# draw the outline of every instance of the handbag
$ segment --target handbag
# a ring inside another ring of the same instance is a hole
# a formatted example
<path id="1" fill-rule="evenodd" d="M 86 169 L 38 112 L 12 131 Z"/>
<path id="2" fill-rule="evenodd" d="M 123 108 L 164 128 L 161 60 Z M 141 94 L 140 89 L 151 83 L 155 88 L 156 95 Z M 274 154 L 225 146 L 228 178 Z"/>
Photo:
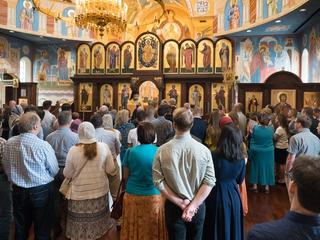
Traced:
<path id="1" fill-rule="evenodd" d="M 123 203 L 125 191 L 124 186 L 124 180 L 122 180 L 119 187 L 117 197 L 115 201 L 112 206 L 111 217 L 112 218 L 117 220 L 121 218 L 122 217 Z"/>
<path id="2" fill-rule="evenodd" d="M 85 166 L 88 161 L 87 159 L 85 162 L 79 170 L 74 176 L 73 178 L 65 178 L 62 183 L 59 190 L 61 194 L 63 194 L 66 199 L 71 199 L 71 192 L 72 180 L 76 178 L 81 172 Z"/>

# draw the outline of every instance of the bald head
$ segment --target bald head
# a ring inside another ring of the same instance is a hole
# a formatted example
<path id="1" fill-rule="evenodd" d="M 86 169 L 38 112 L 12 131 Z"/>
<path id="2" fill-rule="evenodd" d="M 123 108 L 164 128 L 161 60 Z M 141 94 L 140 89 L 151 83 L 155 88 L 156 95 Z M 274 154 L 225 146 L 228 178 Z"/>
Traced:
<path id="1" fill-rule="evenodd" d="M 102 105 L 99 109 L 99 111 L 103 117 L 104 114 L 107 114 L 109 110 L 107 106 L 106 105 Z"/>
<path id="2" fill-rule="evenodd" d="M 40 130 L 40 119 L 38 115 L 36 113 L 32 112 L 26 112 L 28 113 L 24 113 L 20 118 L 19 123 L 19 128 L 20 134 L 27 133 L 31 133 L 38 134 L 38 133 Z"/>

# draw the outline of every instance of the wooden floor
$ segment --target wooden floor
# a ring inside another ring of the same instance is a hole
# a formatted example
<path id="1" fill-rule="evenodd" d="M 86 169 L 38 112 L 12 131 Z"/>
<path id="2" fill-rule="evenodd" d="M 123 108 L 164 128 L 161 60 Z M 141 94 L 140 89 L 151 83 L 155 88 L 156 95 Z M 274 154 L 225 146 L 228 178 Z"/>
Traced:
<path id="1" fill-rule="evenodd" d="M 261 192 L 257 193 L 249 192 L 248 190 L 248 205 L 249 211 L 248 215 L 244 218 L 245 228 L 246 234 L 251 228 L 255 224 L 260 223 L 268 221 L 275 220 L 282 218 L 289 209 L 290 205 L 287 192 L 285 185 L 277 185 L 270 188 L 270 194 L 266 194 Z"/>
<path id="2" fill-rule="evenodd" d="M 285 185 L 277 185 L 271 188 L 270 194 L 266 194 L 261 192 L 257 193 L 249 192 L 248 190 L 248 203 L 249 211 L 248 215 L 244 218 L 245 226 L 245 232 L 247 233 L 251 228 L 255 224 L 259 223 L 278 219 L 282 218 L 289 209 L 289 201 Z M 30 234 L 29 240 L 33 240 L 33 234 Z M 57 239 L 59 240 L 66 239 L 62 236 Z"/>

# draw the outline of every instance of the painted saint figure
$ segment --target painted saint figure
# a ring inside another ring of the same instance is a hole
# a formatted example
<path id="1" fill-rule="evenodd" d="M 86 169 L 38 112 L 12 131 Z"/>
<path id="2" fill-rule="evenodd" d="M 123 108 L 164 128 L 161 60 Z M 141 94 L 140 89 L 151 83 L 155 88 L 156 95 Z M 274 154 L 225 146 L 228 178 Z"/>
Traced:
<path id="1" fill-rule="evenodd" d="M 81 109 L 85 109 L 86 105 L 87 105 L 89 98 L 89 94 L 85 87 L 84 85 L 81 91 Z"/>
<path id="2" fill-rule="evenodd" d="M 189 43 L 186 43 L 185 48 L 184 48 L 182 53 L 184 58 L 184 63 L 185 67 L 188 72 L 192 72 L 193 71 L 192 66 L 193 60 L 193 56 L 194 46 L 189 45 Z"/>
<path id="3" fill-rule="evenodd" d="M 227 46 L 223 41 L 222 46 L 219 52 L 220 59 L 221 63 L 221 67 L 223 72 L 227 70 L 229 67 L 229 55 L 230 53 L 229 46 Z"/>
<path id="4" fill-rule="evenodd" d="M 85 73 L 86 71 L 86 65 L 88 54 L 85 48 L 82 48 L 80 51 L 80 56 L 79 67 L 80 73 Z"/>
<path id="5" fill-rule="evenodd" d="M 221 86 L 219 90 L 220 91 L 216 91 L 215 101 L 216 101 L 217 106 L 221 106 L 220 105 L 224 107 L 224 108 L 226 107 L 225 104 L 225 91 L 223 86 Z"/>
<path id="6" fill-rule="evenodd" d="M 103 58 L 102 54 L 100 50 L 100 46 L 99 46 L 95 49 L 94 54 L 94 69 L 96 70 L 101 69 L 101 65 L 103 60 Z"/>
<path id="7" fill-rule="evenodd" d="M 200 91 L 199 92 L 197 84 L 194 88 L 193 92 L 192 93 L 192 104 L 195 106 L 200 107 L 200 102 L 202 97 Z"/>
<path id="8" fill-rule="evenodd" d="M 230 28 L 230 29 L 234 29 L 240 27 L 240 12 L 239 7 L 237 3 L 237 0 L 231 0 L 230 2 L 230 6 L 231 5 L 229 10 L 228 17 Z"/>
<path id="9" fill-rule="evenodd" d="M 41 56 L 39 62 L 40 65 L 38 75 L 38 79 L 41 81 L 45 81 L 47 76 L 47 73 L 49 73 L 50 67 L 48 56 L 48 52 L 46 50 L 42 50 L 41 52 Z"/>
<path id="10" fill-rule="evenodd" d="M 121 91 L 121 105 L 122 109 L 127 109 L 127 107 L 129 96 L 129 91 L 127 87 L 127 85 L 123 85 L 123 87 Z"/>
<path id="11" fill-rule="evenodd" d="M 23 3 L 23 9 L 21 10 L 19 18 L 21 23 L 21 28 L 25 30 L 32 31 L 32 28 L 34 20 L 34 14 L 33 10 L 32 5 L 29 0 L 25 0 Z"/>
<path id="12" fill-rule="evenodd" d="M 65 55 L 65 51 L 62 49 L 60 49 L 58 60 L 58 65 L 57 65 L 59 77 L 59 80 L 67 80 L 69 79 L 68 74 L 68 61 Z"/>
<path id="13" fill-rule="evenodd" d="M 175 85 L 172 85 L 172 88 L 169 90 L 168 95 L 169 97 L 175 99 L 177 104 L 178 100 L 177 102 L 178 98 L 178 93 L 175 87 Z"/>
<path id="14" fill-rule="evenodd" d="M 131 72 L 130 71 L 129 69 L 131 64 L 132 58 L 132 53 L 130 47 L 130 45 L 128 45 L 126 49 L 124 51 L 124 71 L 122 72 L 127 73 Z"/>
<path id="15" fill-rule="evenodd" d="M 203 63 L 204 71 L 206 72 L 210 72 L 211 70 L 211 47 L 204 42 L 203 45 L 203 49 L 200 51 L 203 55 Z"/>
<path id="16" fill-rule="evenodd" d="M 275 112 L 279 111 L 277 110 L 282 108 L 285 107 L 291 108 L 291 105 L 287 103 L 287 99 L 288 97 L 286 93 L 281 93 L 279 96 L 279 102 L 275 105 L 274 110 L 275 108 Z"/>
<path id="17" fill-rule="evenodd" d="M 103 92 L 103 97 L 104 101 L 103 104 L 111 104 L 111 92 L 109 88 L 108 89 L 108 85 L 105 85 L 104 94 Z"/>
<path id="18" fill-rule="evenodd" d="M 109 50 L 109 68 L 112 70 L 116 69 L 117 65 L 117 63 L 119 55 L 119 51 L 115 45 L 110 49 Z"/>
<path id="19" fill-rule="evenodd" d="M 277 0 L 267 0 L 268 12 L 268 17 L 273 16 L 271 15 L 276 15 L 278 12 L 277 4 Z"/>
<path id="20" fill-rule="evenodd" d="M 144 47 L 143 48 L 143 60 L 145 63 L 149 63 L 152 60 L 155 53 L 155 49 L 153 49 L 152 45 L 151 47 L 151 42 L 150 40 L 146 40 L 146 43 Z"/>
<path id="21" fill-rule="evenodd" d="M 258 110 L 259 103 L 256 97 L 254 96 L 256 95 L 251 95 L 253 96 L 249 99 L 248 106 L 248 111 L 251 112 L 257 112 Z"/>
<path id="22" fill-rule="evenodd" d="M 166 60 L 170 68 L 169 71 L 169 73 L 173 73 L 177 71 L 176 68 L 176 49 L 172 46 L 174 45 L 170 44 L 169 47 L 168 51 L 166 55 Z"/>

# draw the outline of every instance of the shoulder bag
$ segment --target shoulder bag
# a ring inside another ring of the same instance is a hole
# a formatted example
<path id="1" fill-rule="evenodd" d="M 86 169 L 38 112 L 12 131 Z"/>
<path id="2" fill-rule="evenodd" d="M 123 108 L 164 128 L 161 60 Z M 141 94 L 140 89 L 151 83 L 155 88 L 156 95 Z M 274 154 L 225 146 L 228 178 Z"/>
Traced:
<path id="1" fill-rule="evenodd" d="M 115 201 L 112 206 L 111 214 L 111 218 L 118 220 L 119 219 L 122 217 L 123 203 L 124 196 L 125 192 L 125 183 L 123 179 L 122 180 L 119 187 L 116 200 Z"/>
<path id="2" fill-rule="evenodd" d="M 77 173 L 71 178 L 65 178 L 60 187 L 59 191 L 63 194 L 66 199 L 71 199 L 71 192 L 72 180 L 76 178 L 81 172 L 85 166 L 88 161 L 87 158 L 84 163 Z"/>

